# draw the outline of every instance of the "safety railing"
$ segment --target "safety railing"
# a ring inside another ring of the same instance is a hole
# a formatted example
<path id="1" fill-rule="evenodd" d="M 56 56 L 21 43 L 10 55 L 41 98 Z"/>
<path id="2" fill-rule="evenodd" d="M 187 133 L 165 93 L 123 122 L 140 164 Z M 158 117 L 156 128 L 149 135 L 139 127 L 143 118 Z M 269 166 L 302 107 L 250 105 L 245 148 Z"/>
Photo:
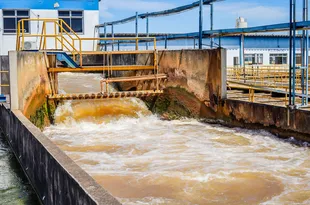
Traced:
<path id="1" fill-rule="evenodd" d="M 0 69 L 0 103 L 5 102 L 7 102 L 6 97 L 3 93 L 2 95 L 2 91 L 1 93 L 3 87 L 11 87 L 9 86 L 11 85 L 7 84 L 2 83 L 1 79 L 2 81 L 2 74 L 7 73 L 8 75 L 9 71 L 1 71 Z"/>
<path id="2" fill-rule="evenodd" d="M 45 51 L 51 55 L 63 55 L 65 59 L 64 67 L 58 67 L 57 63 L 53 64 L 56 67 L 49 67 L 48 71 L 51 77 L 51 84 L 55 83 L 56 79 L 52 73 L 63 72 L 92 72 L 105 71 L 105 79 L 103 80 L 107 87 L 111 83 L 115 82 L 136 81 L 140 82 L 143 81 L 156 80 L 155 88 L 151 91 L 145 91 L 146 94 L 157 94 L 162 93 L 162 91 L 159 84 L 161 80 L 166 78 L 168 76 L 159 74 L 158 63 L 158 55 L 156 47 L 156 39 L 155 37 L 109 38 L 99 38 L 80 37 L 63 19 L 22 19 L 18 21 L 17 29 L 16 50 L 19 51 L 27 50 L 25 43 L 29 38 L 37 38 L 38 48 L 35 50 Z M 124 54 L 152 54 L 147 58 L 149 62 L 146 62 L 141 65 L 117 65 L 114 64 L 113 56 Z M 146 75 L 140 76 L 127 76 L 126 79 L 118 77 L 113 77 L 115 71 L 121 71 L 137 70 L 142 71 L 142 75 L 144 71 L 151 72 Z M 83 58 L 91 55 L 102 56 L 102 61 L 95 65 L 91 64 L 83 67 Z M 25 28 L 26 22 L 30 22 L 34 21 L 38 23 L 38 32 L 35 34 L 26 32 Z M 121 41 L 127 44 L 133 44 L 133 47 L 128 50 L 114 51 L 113 47 Z M 139 42 L 152 42 L 153 46 L 153 49 L 147 50 L 139 50 Z M 65 52 L 71 56 L 76 65 L 69 67 L 66 64 L 65 60 L 71 61 L 67 56 L 58 52 L 58 51 Z M 57 90 L 54 89 L 52 98 L 57 95 Z M 109 94 L 109 90 L 102 90 L 102 93 Z M 88 47 L 85 49 L 86 42 Z"/>
<path id="3" fill-rule="evenodd" d="M 22 19 L 18 21 L 17 29 L 16 48 L 17 51 L 26 50 L 25 45 L 26 39 L 33 38 L 38 38 L 40 39 L 37 51 L 38 50 L 59 50 L 67 52 L 72 55 L 73 60 L 76 61 L 78 55 L 79 59 L 79 66 L 82 67 L 83 65 L 83 55 L 111 54 L 124 54 L 147 53 L 156 53 L 156 37 L 143 37 L 121 38 L 84 38 L 79 36 L 64 20 L 60 19 L 45 19 L 35 18 L 33 19 Z M 128 51 L 113 51 L 105 49 L 99 48 L 100 42 L 105 42 L 104 45 L 105 47 L 110 46 L 112 47 L 116 45 L 120 42 L 125 42 L 129 44 L 134 44 L 135 49 L 131 49 Z M 36 34 L 31 33 L 27 33 L 25 29 L 26 22 L 38 22 L 38 28 L 41 27 Z M 153 50 L 143 51 L 139 51 L 139 42 L 145 42 L 145 41 L 153 43 Z M 91 40 L 93 47 L 90 49 L 85 49 L 83 45 Z M 48 26 L 49 23 L 52 26 Z"/>
<path id="4" fill-rule="evenodd" d="M 263 87 L 286 90 L 289 89 L 289 82 L 290 78 L 289 73 L 289 69 L 288 65 L 278 66 L 257 66 L 235 67 L 227 67 L 227 81 L 232 82 L 241 83 L 247 85 Z M 302 90 L 302 69 L 296 69 L 296 77 L 295 82 L 296 86 L 296 90 Z"/>

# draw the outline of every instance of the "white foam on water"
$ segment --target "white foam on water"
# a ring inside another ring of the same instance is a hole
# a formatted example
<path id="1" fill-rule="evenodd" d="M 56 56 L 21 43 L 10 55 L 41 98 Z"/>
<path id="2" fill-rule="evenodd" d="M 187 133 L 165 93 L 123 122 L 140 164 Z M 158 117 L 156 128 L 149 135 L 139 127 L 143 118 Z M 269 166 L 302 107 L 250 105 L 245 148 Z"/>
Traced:
<path id="1" fill-rule="evenodd" d="M 126 177 L 134 178 L 136 185 L 128 184 L 129 188 L 143 186 L 158 186 L 157 188 L 169 186 L 169 179 L 173 179 L 177 186 L 183 187 L 181 195 L 178 191 L 175 198 L 151 196 L 139 198 L 131 197 L 120 197 L 121 201 L 127 204 L 196 204 L 194 198 L 202 197 L 196 189 L 193 182 L 200 186 L 205 186 L 209 183 L 221 183 L 225 180 L 233 186 L 243 180 L 247 184 L 256 183 L 266 178 L 266 186 L 274 186 L 280 191 L 275 195 L 269 196 L 259 203 L 270 204 L 281 204 L 289 203 L 282 198 L 287 194 L 297 191 L 310 190 L 310 152 L 308 148 L 296 146 L 281 140 L 263 130 L 251 130 L 236 128 L 228 128 L 223 126 L 206 124 L 193 119 L 187 119 L 171 121 L 162 121 L 155 115 L 149 113 L 145 104 L 139 99 L 132 98 L 130 99 L 118 99 L 111 103 L 110 101 L 73 103 L 69 101 L 58 107 L 55 114 L 60 119 L 57 123 L 45 129 L 44 133 L 62 148 L 72 158 L 76 157 L 75 161 L 92 176 L 118 176 L 122 181 Z M 98 111 L 109 114 L 100 116 L 97 112 L 96 117 L 90 118 L 86 113 L 94 113 Z M 309 199 L 296 202 L 290 200 L 289 204 L 309 204 Z M 117 110 L 117 112 L 111 112 L 111 108 Z M 230 202 L 235 205 L 235 200 Z M 280 185 L 284 185 L 281 191 Z M 173 191 L 175 187 L 170 187 Z M 269 187 L 260 187 L 264 189 Z"/>

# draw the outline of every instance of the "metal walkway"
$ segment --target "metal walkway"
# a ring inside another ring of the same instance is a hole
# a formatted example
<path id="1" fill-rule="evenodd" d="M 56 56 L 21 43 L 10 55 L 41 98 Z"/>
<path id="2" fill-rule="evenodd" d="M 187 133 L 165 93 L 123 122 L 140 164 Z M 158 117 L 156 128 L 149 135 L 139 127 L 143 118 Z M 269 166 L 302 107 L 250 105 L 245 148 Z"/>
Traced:
<path id="1" fill-rule="evenodd" d="M 48 98 L 52 100 L 76 100 L 95 99 L 99 99 L 116 98 L 135 97 L 140 98 L 142 97 L 155 96 L 164 92 L 160 90 L 159 91 L 145 90 L 143 91 L 126 91 L 120 92 L 100 93 L 86 93 L 66 94 L 61 94 L 49 95 Z"/>

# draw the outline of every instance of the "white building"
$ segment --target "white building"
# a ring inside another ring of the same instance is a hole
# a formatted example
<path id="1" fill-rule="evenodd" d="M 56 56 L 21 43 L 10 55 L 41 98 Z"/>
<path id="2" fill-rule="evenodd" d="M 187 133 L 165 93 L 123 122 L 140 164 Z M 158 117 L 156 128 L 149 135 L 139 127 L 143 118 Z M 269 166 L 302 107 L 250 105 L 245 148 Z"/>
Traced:
<path id="1" fill-rule="evenodd" d="M 31 18 L 35 19 L 40 18 L 58 18 L 62 19 L 81 37 L 94 37 L 95 33 L 94 34 L 95 25 L 99 24 L 99 0 L 80 0 L 76 1 L 60 0 L 13 0 L 0 0 L 0 55 L 8 55 L 8 51 L 16 49 L 16 40 L 17 22 L 21 19 L 26 19 Z M 25 33 L 36 34 L 40 34 L 42 27 L 42 22 L 36 21 L 25 23 L 25 28 L 24 26 Z M 25 44 L 28 49 L 35 49 L 39 47 L 40 38 L 36 37 L 25 38 Z M 93 42 L 85 42 L 83 45 L 83 50 L 89 50 L 93 49 Z M 55 47 L 54 40 L 48 40 L 47 49 Z M 48 33 L 54 33 L 54 26 L 47 26 Z"/>

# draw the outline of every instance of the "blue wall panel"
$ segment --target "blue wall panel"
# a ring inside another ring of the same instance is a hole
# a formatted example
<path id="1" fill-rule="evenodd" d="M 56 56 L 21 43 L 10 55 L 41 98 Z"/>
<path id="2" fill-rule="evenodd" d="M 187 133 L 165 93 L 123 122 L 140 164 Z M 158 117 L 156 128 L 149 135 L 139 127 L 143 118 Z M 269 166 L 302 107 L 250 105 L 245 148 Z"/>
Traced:
<path id="1" fill-rule="evenodd" d="M 57 9 L 84 10 L 99 10 L 99 0 L 0 0 L 0 9 L 55 9 L 54 7 L 54 3 L 57 2 L 59 3 L 59 8 L 55 8 Z"/>

